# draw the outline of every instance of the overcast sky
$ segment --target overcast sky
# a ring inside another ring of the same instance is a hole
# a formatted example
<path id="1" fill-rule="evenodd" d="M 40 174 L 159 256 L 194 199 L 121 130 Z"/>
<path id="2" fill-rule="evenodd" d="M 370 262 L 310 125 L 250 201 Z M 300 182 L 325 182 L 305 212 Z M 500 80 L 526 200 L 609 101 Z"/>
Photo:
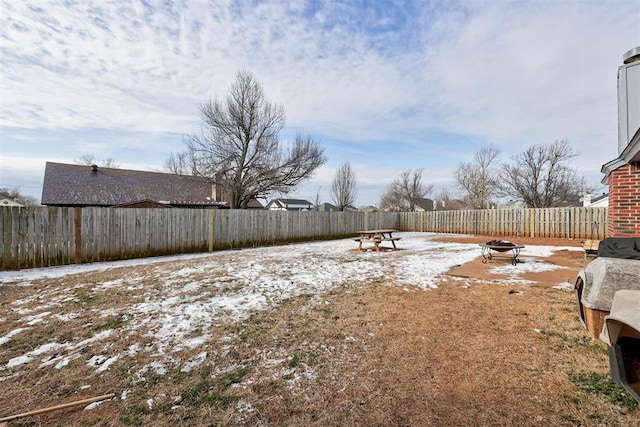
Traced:
<path id="1" fill-rule="evenodd" d="M 1 144 L 0 187 L 15 188 L 40 200 L 45 161 L 69 163 L 83 155 L 114 159 L 122 168 L 159 171 L 168 153 L 184 150 L 183 136 L 199 128 L 199 104 L 225 96 L 238 68 L 252 71 L 264 87 L 268 98 L 285 106 L 288 124 L 280 136 L 287 142 L 297 133 L 310 134 L 323 145 L 329 162 L 291 196 L 331 202 L 330 187 L 336 168 L 346 160 L 355 168 L 359 189 L 356 205 L 378 204 L 381 191 L 406 168 L 424 168 L 423 182 L 454 191 L 453 172 L 460 163 L 471 161 L 473 154 L 488 143 L 500 149 L 503 162 L 533 144 L 546 144 L 565 137 L 580 155 L 573 164 L 593 185 L 600 184 L 602 164 L 617 157 L 617 69 L 625 52 L 640 45 L 640 1 L 387 1 L 383 0 L 301 1 L 188 1 L 155 0 L 95 1 L 0 1 L 0 134 Z"/>

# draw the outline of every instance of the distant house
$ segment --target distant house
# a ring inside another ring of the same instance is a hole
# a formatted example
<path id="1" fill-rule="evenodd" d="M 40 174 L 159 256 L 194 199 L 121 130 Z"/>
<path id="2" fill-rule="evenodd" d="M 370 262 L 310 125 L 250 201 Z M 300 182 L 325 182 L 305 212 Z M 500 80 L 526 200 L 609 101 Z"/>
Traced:
<path id="1" fill-rule="evenodd" d="M 608 207 L 609 194 L 603 194 L 597 197 L 593 197 L 589 194 L 585 194 L 581 199 L 584 207 Z"/>
<path id="2" fill-rule="evenodd" d="M 509 200 L 505 201 L 499 202 L 497 207 L 500 209 L 519 209 L 526 208 L 527 206 L 523 201 L 519 200 Z"/>
<path id="3" fill-rule="evenodd" d="M 609 194 L 601 194 L 603 195 L 593 198 L 591 202 L 590 207 L 608 207 L 609 198 Z"/>
<path id="4" fill-rule="evenodd" d="M 435 206 L 435 202 L 433 200 L 426 198 L 418 198 L 415 202 L 415 211 L 421 212 L 422 211 L 432 211 L 436 210 Z"/>
<path id="5" fill-rule="evenodd" d="M 579 200 L 567 200 L 559 203 L 558 205 L 552 207 L 560 207 L 564 208 L 571 207 L 580 207 L 582 206 L 582 202 Z"/>
<path id="6" fill-rule="evenodd" d="M 2 198 L 4 199 L 0 199 L 0 207 L 20 207 L 25 206 L 8 198 Z"/>
<path id="7" fill-rule="evenodd" d="M 464 201 L 459 199 L 449 199 L 447 200 L 439 200 L 435 201 L 435 206 L 437 211 L 452 210 L 462 210 L 466 208 L 466 205 Z"/>
<path id="8" fill-rule="evenodd" d="M 332 212 L 339 211 L 339 208 L 334 205 L 330 203 L 322 203 L 316 206 L 316 210 L 320 212 Z"/>
<path id="9" fill-rule="evenodd" d="M 300 199 L 274 199 L 267 204 L 266 208 L 270 210 L 291 211 L 309 211 L 315 209 L 312 203 L 306 200 Z"/>
<path id="10" fill-rule="evenodd" d="M 363 206 L 358 209 L 361 212 L 377 212 L 380 210 L 375 206 Z"/>
<path id="11" fill-rule="evenodd" d="M 169 207 L 190 208 L 229 208 L 228 203 L 220 198 L 220 193 L 210 179 L 201 177 L 103 167 L 46 162 L 41 204 L 51 206 L 78 207 L 89 206 L 135 208 Z M 256 200 L 252 207 L 264 207 Z"/>
<path id="12" fill-rule="evenodd" d="M 502 209 L 521 209 L 528 208 L 527 204 L 521 200 L 509 200 L 507 201 L 503 201 L 498 203 L 497 208 Z M 581 201 L 573 200 L 569 200 L 567 201 L 563 201 L 552 207 L 564 208 L 571 207 L 576 207 L 580 206 Z"/>

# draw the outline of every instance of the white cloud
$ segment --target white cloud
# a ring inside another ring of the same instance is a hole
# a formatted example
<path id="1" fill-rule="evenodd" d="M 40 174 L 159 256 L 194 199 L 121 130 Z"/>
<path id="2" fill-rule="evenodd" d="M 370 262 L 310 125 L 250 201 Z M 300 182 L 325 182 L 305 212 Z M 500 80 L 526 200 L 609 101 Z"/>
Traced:
<path id="1" fill-rule="evenodd" d="M 624 50 L 636 44 L 640 21 L 638 2 L 617 2 L 614 8 L 610 2 L 492 2 L 474 10 L 469 16 L 452 15 L 445 26 L 450 29 L 450 37 L 434 49 L 427 49 L 429 63 L 425 76 L 434 98 L 445 107 L 444 128 L 456 128 L 463 133 L 471 133 L 501 144 L 517 142 L 542 143 L 566 137 L 579 146 L 587 143 L 589 148 L 603 149 L 602 143 L 615 147 L 616 127 L 616 70 Z M 615 153 L 613 148 L 607 151 L 612 157 Z"/>
<path id="2" fill-rule="evenodd" d="M 347 160 L 362 162 L 359 152 L 374 150 L 389 162 L 376 175 L 363 165 L 363 182 L 377 186 L 424 159 L 424 166 L 439 165 L 429 178 L 438 181 L 486 142 L 499 146 L 507 157 L 529 145 L 567 137 L 581 153 L 579 167 L 597 175 L 601 164 L 617 156 L 616 72 L 624 52 L 640 43 L 640 6 L 636 0 L 539 2 L 455 2 L 439 4 L 417 1 L 386 5 L 331 1 L 266 1 L 252 2 L 216 1 L 75 3 L 56 0 L 45 2 L 4 2 L 0 16 L 2 57 L 0 113 L 0 127 L 32 129 L 42 132 L 82 132 L 98 129 L 116 132 L 111 139 L 99 137 L 60 143 L 59 151 L 68 157 L 79 151 L 104 151 L 121 163 L 138 163 L 140 158 L 127 159 L 129 146 L 144 147 L 161 133 L 184 134 L 198 126 L 198 105 L 212 97 L 224 96 L 237 68 L 251 69 L 262 82 L 269 98 L 286 106 L 289 130 L 315 135 L 332 148 L 332 165 Z M 157 150 L 176 151 L 175 143 L 162 142 Z M 328 181 L 319 173 L 320 182 Z"/>

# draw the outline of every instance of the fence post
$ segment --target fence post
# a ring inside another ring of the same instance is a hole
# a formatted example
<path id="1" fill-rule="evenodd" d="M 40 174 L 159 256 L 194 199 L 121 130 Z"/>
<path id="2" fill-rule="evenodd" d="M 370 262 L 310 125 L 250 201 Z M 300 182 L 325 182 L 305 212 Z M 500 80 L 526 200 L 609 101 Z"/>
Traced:
<path id="1" fill-rule="evenodd" d="M 530 216 L 530 237 L 535 237 L 535 209 L 531 208 L 530 210 L 529 208 Z"/>
<path id="2" fill-rule="evenodd" d="M 75 234 L 74 251 L 74 263 L 79 265 L 82 261 L 82 207 L 74 207 L 74 230 Z"/>
<path id="3" fill-rule="evenodd" d="M 478 235 L 478 211 L 476 208 L 474 211 L 474 235 Z"/>
<path id="4" fill-rule="evenodd" d="M 215 209 L 209 209 L 208 222 L 208 248 L 209 252 L 213 252 L 214 242 L 214 221 Z"/>

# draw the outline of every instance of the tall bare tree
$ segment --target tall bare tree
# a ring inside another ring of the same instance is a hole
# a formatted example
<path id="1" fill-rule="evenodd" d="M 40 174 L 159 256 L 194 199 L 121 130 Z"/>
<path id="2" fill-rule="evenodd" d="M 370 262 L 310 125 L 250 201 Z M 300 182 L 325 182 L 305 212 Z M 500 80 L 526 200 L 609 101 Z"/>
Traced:
<path id="1" fill-rule="evenodd" d="M 321 194 L 322 186 L 320 186 L 317 191 L 314 197 L 311 198 L 312 201 L 316 210 L 317 211 L 318 211 L 321 203 L 322 203 L 322 199 Z"/>
<path id="2" fill-rule="evenodd" d="M 502 176 L 500 182 L 501 194 L 522 200 L 529 207 L 551 207 L 558 206 L 561 202 L 579 199 L 584 187 L 582 179 L 578 177 L 576 170 L 567 165 L 570 160 L 580 154 L 572 150 L 567 140 L 563 139 L 547 145 L 532 145 L 524 152 L 513 156 L 513 164 L 506 164 L 502 166 Z"/>
<path id="3" fill-rule="evenodd" d="M 457 185 L 463 192 L 463 198 L 467 206 L 477 209 L 483 209 L 488 208 L 493 197 L 497 195 L 499 182 L 497 174 L 493 167 L 496 162 L 499 155 L 499 150 L 489 146 L 485 146 L 474 155 L 473 162 L 460 164 L 455 173 L 455 177 Z"/>
<path id="4" fill-rule="evenodd" d="M 86 154 L 74 159 L 74 163 L 81 165 L 91 166 L 92 165 L 98 165 L 102 167 L 109 168 L 119 168 L 120 166 L 113 158 L 109 157 L 99 161 L 97 159 L 94 155 Z"/>
<path id="5" fill-rule="evenodd" d="M 351 167 L 349 162 L 344 162 L 336 172 L 333 179 L 331 189 L 332 199 L 340 211 L 342 211 L 348 206 L 354 204 L 357 194 L 357 185 L 355 172 Z"/>
<path id="6" fill-rule="evenodd" d="M 310 137 L 296 136 L 295 140 L 283 147 L 278 136 L 285 123 L 284 108 L 267 100 L 261 85 L 250 71 L 238 71 L 225 100 L 211 100 L 201 106 L 200 111 L 204 126 L 198 131 L 186 137 L 186 158 L 181 162 L 193 174 L 211 178 L 225 193 L 232 208 L 246 208 L 249 201 L 255 198 L 267 197 L 271 193 L 288 194 L 302 181 L 311 177 L 317 168 L 325 162 L 324 149 Z"/>
<path id="7" fill-rule="evenodd" d="M 380 206 L 382 210 L 397 211 L 415 211 L 419 201 L 429 195 L 433 190 L 433 184 L 426 185 L 422 183 L 422 179 L 423 169 L 418 169 L 414 170 L 410 169 L 401 173 L 400 177 L 394 180 L 381 196 Z"/>

